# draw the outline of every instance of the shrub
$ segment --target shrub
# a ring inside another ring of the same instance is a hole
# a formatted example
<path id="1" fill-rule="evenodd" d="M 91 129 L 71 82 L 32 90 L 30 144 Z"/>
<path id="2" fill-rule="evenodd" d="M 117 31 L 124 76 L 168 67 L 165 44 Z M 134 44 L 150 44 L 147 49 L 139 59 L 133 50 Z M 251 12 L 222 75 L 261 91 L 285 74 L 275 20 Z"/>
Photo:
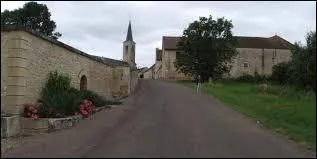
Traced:
<path id="1" fill-rule="evenodd" d="M 291 77 L 288 75 L 289 69 L 289 64 L 285 62 L 284 62 L 277 64 L 272 67 L 272 71 L 271 80 L 279 83 L 280 84 L 286 84 L 288 80 Z"/>
<path id="2" fill-rule="evenodd" d="M 107 100 L 95 93 L 89 90 L 81 91 L 71 87 L 71 79 L 68 75 L 64 74 L 55 71 L 49 73 L 47 80 L 41 92 L 39 103 L 43 103 L 40 108 L 36 105 L 34 106 L 26 103 L 24 114 L 25 117 L 39 118 L 37 117 L 45 118 L 49 118 L 64 117 L 68 115 L 72 115 L 76 112 L 80 111 L 80 105 L 87 100 L 92 102 L 93 107 L 98 106 L 104 106 L 108 104 L 121 104 L 121 102 Z M 36 109 L 36 113 L 32 113 L 33 109 Z"/>
<path id="3" fill-rule="evenodd" d="M 107 105 L 111 105 L 122 104 L 122 102 L 116 101 L 111 101 L 104 98 L 100 96 L 96 93 L 92 91 L 88 90 L 83 90 L 85 91 L 81 91 L 81 99 L 86 99 L 91 100 L 96 107 L 99 107 Z"/>
<path id="4" fill-rule="evenodd" d="M 246 74 L 244 74 L 236 78 L 236 81 L 243 82 L 248 82 L 253 83 L 254 81 L 254 77 L 252 75 Z"/>
<path id="5" fill-rule="evenodd" d="M 56 71 L 49 73 L 47 81 L 44 86 L 41 93 L 40 101 L 42 101 L 45 107 L 49 110 L 53 110 L 58 114 L 65 115 L 69 115 L 76 111 L 76 106 L 77 104 L 77 108 L 79 103 L 78 92 L 77 90 L 71 87 L 71 79 L 68 75 L 60 73 Z"/>

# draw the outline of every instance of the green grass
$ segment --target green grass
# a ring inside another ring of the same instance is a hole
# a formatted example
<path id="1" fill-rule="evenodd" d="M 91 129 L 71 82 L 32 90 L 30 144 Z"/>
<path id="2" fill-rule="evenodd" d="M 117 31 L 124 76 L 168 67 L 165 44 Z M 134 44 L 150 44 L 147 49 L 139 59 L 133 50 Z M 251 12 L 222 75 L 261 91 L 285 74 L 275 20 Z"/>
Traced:
<path id="1" fill-rule="evenodd" d="M 214 85 L 206 84 L 202 84 L 202 92 L 208 95 L 211 95 L 218 99 L 235 110 L 245 115 L 260 121 L 264 126 L 274 131 L 285 135 L 291 139 L 305 145 L 310 149 L 316 150 L 316 97 L 314 93 L 301 90 L 297 90 L 294 88 L 288 87 L 284 87 L 277 85 L 269 85 L 267 92 L 263 93 L 258 92 L 257 85 L 255 84 L 236 82 L 228 81 L 218 82 Z M 187 81 L 180 81 L 178 82 L 196 90 L 196 86 L 194 83 Z"/>

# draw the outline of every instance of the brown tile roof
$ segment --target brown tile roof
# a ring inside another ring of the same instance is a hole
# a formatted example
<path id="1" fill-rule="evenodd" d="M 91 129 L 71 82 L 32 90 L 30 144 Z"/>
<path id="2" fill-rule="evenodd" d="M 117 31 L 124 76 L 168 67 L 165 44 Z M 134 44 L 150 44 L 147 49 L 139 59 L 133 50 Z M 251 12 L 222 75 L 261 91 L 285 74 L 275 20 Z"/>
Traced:
<path id="1" fill-rule="evenodd" d="M 163 44 L 162 49 L 165 50 L 178 50 L 177 45 L 180 40 L 180 37 L 164 36 L 163 37 Z"/>
<path id="2" fill-rule="evenodd" d="M 276 35 L 274 36 L 269 38 L 261 37 L 253 37 L 237 36 L 237 48 L 256 48 L 275 49 L 290 49 L 290 46 L 293 45 L 284 39 Z M 177 45 L 180 40 L 180 37 L 163 36 L 162 47 L 163 49 L 168 50 L 178 50 Z"/>
<path id="3" fill-rule="evenodd" d="M 112 67 L 119 66 L 128 66 L 130 65 L 126 62 L 118 60 L 102 57 L 91 55 L 66 44 L 54 39 L 50 38 L 39 33 L 31 29 L 19 26 L 9 25 L 7 26 L 1 26 L 1 32 L 4 31 L 10 32 L 11 31 L 24 31 L 30 33 L 30 34 L 40 38 L 47 41 L 64 48 L 70 51 L 75 53 L 86 57 Z"/>

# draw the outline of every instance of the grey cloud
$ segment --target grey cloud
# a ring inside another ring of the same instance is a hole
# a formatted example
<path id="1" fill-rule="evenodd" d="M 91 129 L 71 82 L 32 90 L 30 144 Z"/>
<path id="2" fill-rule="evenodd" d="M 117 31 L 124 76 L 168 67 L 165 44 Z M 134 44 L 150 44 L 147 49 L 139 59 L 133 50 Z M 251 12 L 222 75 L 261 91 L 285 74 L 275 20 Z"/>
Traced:
<path id="1" fill-rule="evenodd" d="M 145 66 L 150 67 L 154 62 L 156 46 L 161 48 L 161 44 L 162 36 L 181 36 L 184 28 L 186 28 L 190 22 L 197 20 L 199 16 L 209 16 L 210 13 L 214 18 L 223 17 L 232 21 L 234 26 L 233 31 L 235 35 L 268 37 L 277 34 L 291 42 L 300 41 L 304 42 L 306 32 L 316 28 L 316 2 L 295 2 L 249 1 L 245 2 L 239 1 L 230 1 L 226 2 L 216 1 L 194 1 L 178 2 L 174 1 L 143 2 L 139 1 L 135 2 L 97 1 L 93 2 L 59 1 L 41 1 L 38 3 L 46 3 L 52 15 L 51 17 L 57 24 L 56 30 L 64 34 L 60 40 L 70 45 L 88 53 L 118 59 L 122 59 L 122 43 L 125 39 L 129 20 L 131 16 L 133 35 L 136 44 L 136 61 L 139 66 Z M 16 7 L 22 7 L 21 3 L 17 3 L 1 1 L 2 8 L 12 9 L 14 4 Z"/>

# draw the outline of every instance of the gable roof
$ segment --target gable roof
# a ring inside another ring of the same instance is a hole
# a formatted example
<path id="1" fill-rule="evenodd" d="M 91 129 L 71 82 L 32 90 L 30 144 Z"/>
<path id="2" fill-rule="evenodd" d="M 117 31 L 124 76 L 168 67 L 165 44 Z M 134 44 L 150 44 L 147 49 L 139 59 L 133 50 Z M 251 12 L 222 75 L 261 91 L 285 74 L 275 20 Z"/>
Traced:
<path id="1" fill-rule="evenodd" d="M 291 49 L 289 48 L 293 45 L 291 43 L 284 39 L 276 35 L 275 36 L 267 38 L 263 37 L 253 37 L 239 36 L 235 36 L 237 39 L 237 43 L 236 48 L 254 48 L 277 49 Z M 181 39 L 181 37 L 171 36 L 163 36 L 162 45 L 163 45 L 162 48 L 166 50 L 178 50 L 177 45 L 178 43 Z"/>
<path id="2" fill-rule="evenodd" d="M 12 25 L 8 25 L 6 26 L 1 26 L 1 32 L 4 31 L 8 32 L 13 31 L 23 31 L 29 33 L 34 36 L 38 37 L 44 40 L 52 43 L 68 50 L 75 53 L 86 57 L 104 64 L 110 66 L 114 67 L 115 66 L 129 66 L 129 64 L 127 62 L 113 59 L 102 57 L 91 55 L 66 44 L 54 39 L 50 38 L 39 33 L 35 31 L 34 30 L 19 26 Z"/>

